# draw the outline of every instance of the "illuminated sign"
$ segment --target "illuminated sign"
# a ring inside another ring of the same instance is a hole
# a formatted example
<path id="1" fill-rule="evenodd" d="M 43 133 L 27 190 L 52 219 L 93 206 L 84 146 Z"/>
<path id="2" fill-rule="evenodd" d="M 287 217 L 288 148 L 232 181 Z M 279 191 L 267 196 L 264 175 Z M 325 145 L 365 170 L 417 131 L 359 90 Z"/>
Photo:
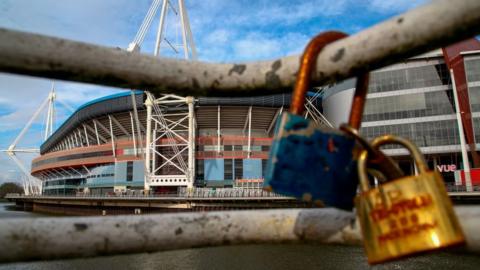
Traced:
<path id="1" fill-rule="evenodd" d="M 451 164 L 447 165 L 437 165 L 437 168 L 439 172 L 452 172 L 456 171 L 457 168 L 455 164 Z"/>

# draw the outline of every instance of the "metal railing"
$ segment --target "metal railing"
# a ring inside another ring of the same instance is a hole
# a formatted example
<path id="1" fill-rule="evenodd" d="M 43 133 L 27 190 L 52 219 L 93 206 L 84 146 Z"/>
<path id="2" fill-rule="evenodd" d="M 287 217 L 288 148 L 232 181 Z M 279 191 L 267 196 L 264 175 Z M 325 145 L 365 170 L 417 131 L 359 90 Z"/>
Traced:
<path id="1" fill-rule="evenodd" d="M 190 189 L 183 189 L 178 192 L 170 193 L 158 193 L 144 194 L 143 191 L 131 192 L 115 192 L 104 194 L 85 193 L 67 194 L 55 194 L 35 195 L 13 194 L 7 194 L 6 199 L 21 198 L 89 198 L 94 199 L 117 198 L 146 199 L 159 198 L 187 199 L 192 198 L 246 198 L 269 199 L 275 198 L 282 199 L 292 199 L 294 198 L 256 188 L 219 188 L 215 189 L 207 188 L 194 188 Z"/>
<path id="2" fill-rule="evenodd" d="M 335 209 L 286 209 L 278 210 L 235 211 L 137 216 L 78 218 L 39 218 L 26 221 L 22 219 L 3 219 L 0 223 L 0 262 L 39 259 L 50 259 L 139 252 L 147 252 L 204 246 L 264 243 L 298 243 L 302 242 L 360 244 L 361 238 L 354 213 Z M 0 29 L 0 71 L 4 72 L 98 84 L 130 89 L 147 89 L 161 93 L 173 92 L 179 95 L 236 96 L 246 96 L 277 93 L 289 91 L 294 83 L 299 63 L 299 56 L 292 56 L 270 61 L 254 62 L 243 64 L 215 64 L 196 61 L 192 62 L 153 57 L 95 45 L 4 29 Z M 372 27 L 359 33 L 326 46 L 318 58 L 312 84 L 319 85 L 351 77 L 366 71 L 383 67 L 413 56 L 474 36 L 480 32 L 480 0 L 437 0 Z M 468 250 L 480 253 L 480 240 L 478 232 L 480 221 L 480 212 L 478 208 L 457 208 L 455 208 L 467 238 Z"/>
<path id="3" fill-rule="evenodd" d="M 476 192 L 480 192 L 480 185 L 472 185 L 472 191 L 467 191 L 466 185 L 458 185 L 452 184 L 448 184 L 447 183 L 446 188 L 449 193 L 464 193 L 468 192 L 469 193 Z"/>
<path id="4" fill-rule="evenodd" d="M 298 56 L 291 56 L 269 61 L 219 64 L 196 61 L 185 61 L 149 56 L 91 44 L 4 29 L 0 29 L 0 71 L 4 72 L 105 85 L 129 89 L 147 89 L 155 93 L 173 93 L 186 96 L 246 96 L 290 92 L 294 83 L 300 62 Z M 429 4 L 407 12 L 351 36 L 335 42 L 325 47 L 319 56 L 313 78 L 312 84 L 317 86 L 351 77 L 363 72 L 386 66 L 416 55 L 477 35 L 480 31 L 480 1 L 476 0 L 437 0 Z"/>

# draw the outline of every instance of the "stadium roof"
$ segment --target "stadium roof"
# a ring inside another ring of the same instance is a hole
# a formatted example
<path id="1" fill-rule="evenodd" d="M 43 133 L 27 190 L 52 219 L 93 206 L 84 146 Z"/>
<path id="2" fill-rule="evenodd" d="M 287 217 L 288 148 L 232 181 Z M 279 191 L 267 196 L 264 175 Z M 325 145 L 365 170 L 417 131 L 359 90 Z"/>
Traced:
<path id="1" fill-rule="evenodd" d="M 116 94 L 107 96 L 93 100 L 82 105 L 40 146 L 40 153 L 43 154 L 47 152 L 59 142 L 73 130 L 79 127 L 79 125 L 89 120 L 104 116 L 111 114 L 133 110 L 132 100 L 130 90 Z M 247 106 L 270 107 L 289 107 L 291 98 L 291 93 L 286 94 L 281 94 L 264 96 L 244 97 L 200 97 L 196 99 L 196 106 Z M 141 91 L 134 91 L 136 105 L 139 110 L 144 110 L 144 93 Z M 321 106 L 321 100 L 318 99 L 313 102 L 319 109 Z M 315 93 L 309 91 L 308 96 L 313 96 Z"/>

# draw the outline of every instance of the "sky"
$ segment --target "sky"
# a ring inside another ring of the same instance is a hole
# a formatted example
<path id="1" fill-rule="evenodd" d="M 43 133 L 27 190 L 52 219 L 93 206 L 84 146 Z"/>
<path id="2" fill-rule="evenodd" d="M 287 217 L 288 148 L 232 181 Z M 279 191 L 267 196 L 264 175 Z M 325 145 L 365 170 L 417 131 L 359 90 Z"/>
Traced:
<path id="1" fill-rule="evenodd" d="M 300 53 L 309 39 L 318 33 L 328 30 L 337 30 L 352 34 L 427 2 L 427 0 L 318 0 L 302 1 L 282 0 L 278 1 L 264 0 L 184 0 L 188 14 L 199 60 L 211 62 L 238 62 L 264 60 Z M 152 1 L 147 0 L 0 0 L 0 27 L 42 34 L 113 47 L 126 48 L 135 36 Z M 52 84 L 51 80 L 0 73 L 0 149 L 6 149 L 11 143 L 47 96 Z M 55 86 L 57 98 L 71 107 L 75 108 L 93 99 L 118 92 L 118 89 L 85 84 L 56 81 Z M 16 148 L 38 147 L 42 142 L 46 113 L 42 113 Z M 8 181 L 20 181 L 21 174 L 16 166 L 4 153 L 0 153 L 0 183 Z M 174 13 L 170 12 L 167 18 L 167 39 L 175 45 L 181 42 L 180 28 Z M 158 11 L 142 45 L 142 53 L 152 54 L 158 22 Z M 70 110 L 58 103 L 56 118 L 56 128 L 71 114 Z M 169 48 L 161 46 L 160 57 L 183 57 Z M 31 160 L 35 155 L 18 154 L 29 169 Z"/>

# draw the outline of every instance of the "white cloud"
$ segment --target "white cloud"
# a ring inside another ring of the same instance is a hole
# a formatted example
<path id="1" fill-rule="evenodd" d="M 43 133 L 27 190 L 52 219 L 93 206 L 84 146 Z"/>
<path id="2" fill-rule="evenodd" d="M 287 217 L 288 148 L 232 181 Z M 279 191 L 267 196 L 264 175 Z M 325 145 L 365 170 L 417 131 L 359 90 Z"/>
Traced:
<path id="1" fill-rule="evenodd" d="M 248 0 L 227 1 L 223 0 L 186 0 L 192 30 L 200 59 L 204 61 L 228 62 L 270 59 L 301 52 L 310 37 L 327 28 L 356 32 L 364 27 L 365 22 L 358 22 L 359 17 L 366 18 L 370 13 L 378 16 L 400 12 L 415 6 L 424 1 L 414 0 L 410 1 L 374 0 L 369 2 L 350 0 L 323 0 L 301 1 L 281 0 L 277 1 L 265 0 L 252 1 Z M 110 46 L 125 48 L 134 37 L 152 0 L 61 0 L 0 0 L 0 27 L 10 28 Z M 46 97 L 50 89 L 51 81 L 46 79 L 0 74 L 0 148 L 6 147 Z M 93 99 L 113 93 L 117 91 L 110 88 L 91 85 L 58 81 L 57 88 L 58 98 L 75 107 Z M 142 52 L 149 53 L 153 51 L 158 17 L 158 13 L 142 47 Z M 176 43 L 182 40 L 176 27 L 169 26 L 167 30 L 168 39 Z M 13 166 L 10 162 L 0 157 L 0 178 Z M 36 128 L 24 138 L 31 142 L 39 142 L 34 132 L 38 132 L 43 118 L 36 122 Z M 58 117 L 60 121 L 68 116 L 68 111 L 59 106 Z M 162 48 L 162 55 L 174 56 L 170 49 Z M 364 14 L 350 12 L 352 8 L 361 7 Z M 374 19 L 368 18 L 370 24 Z"/>
<path id="2" fill-rule="evenodd" d="M 216 29 L 207 35 L 204 41 L 209 44 L 214 45 L 223 45 L 228 42 L 232 37 L 232 33 L 229 31 L 225 29 Z"/>
<path id="3" fill-rule="evenodd" d="M 377 12 L 384 13 L 395 13 L 404 12 L 417 6 L 425 3 L 429 1 L 426 0 L 372 0 L 370 4 L 370 9 Z"/>

